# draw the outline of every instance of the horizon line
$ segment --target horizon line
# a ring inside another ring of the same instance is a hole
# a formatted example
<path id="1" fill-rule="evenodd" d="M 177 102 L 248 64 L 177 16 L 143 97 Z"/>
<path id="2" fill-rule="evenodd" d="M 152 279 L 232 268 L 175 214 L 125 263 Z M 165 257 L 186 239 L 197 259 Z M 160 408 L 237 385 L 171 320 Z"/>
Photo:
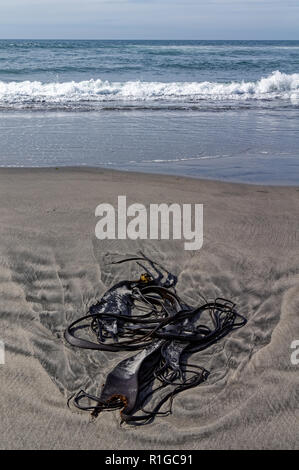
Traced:
<path id="1" fill-rule="evenodd" d="M 142 38 L 144 39 L 138 38 L 58 38 L 60 37 L 54 38 L 39 38 L 25 37 L 19 38 L 15 37 L 11 38 L 4 37 L 0 37 L 0 40 L 35 40 L 37 41 L 48 40 L 58 41 L 56 40 L 67 41 L 254 41 L 258 42 L 269 41 L 299 41 L 299 37 L 298 39 L 211 39 L 213 38 L 207 39 L 176 39 L 170 38 L 166 39 L 152 38 Z"/>

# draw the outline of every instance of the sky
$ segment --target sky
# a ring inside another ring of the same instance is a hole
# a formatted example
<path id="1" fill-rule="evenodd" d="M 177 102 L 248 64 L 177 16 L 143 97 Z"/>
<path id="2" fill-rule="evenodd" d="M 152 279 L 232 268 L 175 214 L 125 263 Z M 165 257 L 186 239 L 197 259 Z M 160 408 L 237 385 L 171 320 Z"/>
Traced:
<path id="1" fill-rule="evenodd" d="M 299 0 L 134 0 L 0 0 L 0 38 L 49 39 L 167 39 L 278 39 L 299 39 Z"/>

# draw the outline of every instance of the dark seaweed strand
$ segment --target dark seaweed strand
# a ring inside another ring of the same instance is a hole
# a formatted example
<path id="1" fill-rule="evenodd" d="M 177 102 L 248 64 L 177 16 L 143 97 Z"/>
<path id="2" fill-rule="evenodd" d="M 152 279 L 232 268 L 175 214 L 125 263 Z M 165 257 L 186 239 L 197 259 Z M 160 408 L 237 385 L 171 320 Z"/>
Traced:
<path id="1" fill-rule="evenodd" d="M 132 284 L 131 301 L 139 301 L 138 310 L 146 313 L 135 315 L 127 315 L 114 311 L 98 312 L 86 315 L 72 323 L 65 332 L 65 337 L 72 345 L 89 349 L 117 351 L 134 351 L 142 349 L 150 345 L 153 341 L 162 340 L 165 347 L 171 345 L 173 341 L 183 343 L 183 350 L 185 354 L 189 354 L 206 349 L 221 339 L 234 329 L 239 328 L 245 325 L 246 319 L 235 310 L 235 304 L 228 300 L 219 298 L 195 308 L 188 307 L 173 291 L 173 284 L 169 286 L 169 280 L 177 279 L 157 263 L 150 260 L 142 254 L 142 257 L 134 257 L 111 263 L 116 264 L 138 260 L 148 261 L 158 277 L 151 276 L 152 280 L 146 285 L 142 282 Z M 128 402 L 127 397 L 117 394 L 111 394 L 110 398 L 104 401 L 99 397 L 80 390 L 73 399 L 74 405 L 81 410 L 92 411 L 92 416 L 97 416 L 100 411 L 121 409 L 121 421 L 129 424 L 140 425 L 150 423 L 157 416 L 166 416 L 171 414 L 173 399 L 179 393 L 185 390 L 196 387 L 208 378 L 209 372 L 196 364 L 188 364 L 178 357 L 174 370 L 161 355 L 158 365 L 148 365 L 148 370 L 142 374 L 137 370 L 138 392 L 136 406 L 132 409 L 126 410 Z M 91 329 L 98 339 L 97 343 L 76 337 L 74 333 L 79 324 L 87 320 L 91 320 Z M 173 388 L 155 406 L 152 410 L 146 410 L 145 405 L 154 394 L 168 386 Z M 118 328 L 117 337 L 111 335 L 113 340 L 109 342 L 109 333 L 103 334 L 102 321 L 116 321 Z M 202 323 L 192 328 L 192 322 L 201 317 L 207 312 L 213 325 L 213 329 Z M 153 380 L 158 380 L 161 385 L 148 392 L 141 400 L 140 395 Z M 83 398 L 97 402 L 94 406 L 80 404 Z M 162 282 L 161 272 L 158 268 L 164 270 L 167 274 L 166 282 Z M 170 406 L 167 411 L 160 411 L 162 406 L 168 401 Z M 191 327 L 191 331 L 184 330 L 186 323 Z M 187 373 L 192 373 L 191 377 L 186 377 Z M 111 287 L 111 296 L 115 295 Z M 150 271 L 146 270 L 147 274 L 151 275 Z M 127 285 L 131 281 L 124 281 Z"/>
<path id="2" fill-rule="evenodd" d="M 190 388 L 193 388 L 204 382 L 209 377 L 209 372 L 203 368 L 194 364 L 181 363 L 180 366 L 184 366 L 188 367 L 184 373 L 193 371 L 193 375 L 179 383 L 173 380 L 178 376 L 174 373 L 174 377 L 169 379 L 165 375 L 166 367 L 160 363 L 160 368 L 155 369 L 154 374 L 155 378 L 161 382 L 161 385 L 147 394 L 140 405 L 139 410 L 144 413 L 141 415 L 130 414 L 129 416 L 122 414 L 122 422 L 137 425 L 147 424 L 153 421 L 156 416 L 166 416 L 172 413 L 172 403 L 175 396 L 179 393 Z M 204 340 L 196 342 L 196 347 L 192 349 L 201 350 L 212 345 L 225 335 L 235 327 L 243 326 L 245 319 L 237 314 L 233 315 L 233 319 L 238 316 L 243 320 L 238 324 L 234 325 L 230 320 L 230 323 L 226 317 L 223 322 L 225 327 L 221 328 L 219 317 L 225 310 L 226 314 L 232 312 L 225 306 L 223 310 L 216 302 L 214 307 L 221 311 L 216 317 L 215 321 L 216 325 L 215 330 L 206 335 Z M 175 388 L 158 402 L 154 409 L 149 411 L 144 408 L 144 403 L 158 391 L 170 384 Z M 168 410 L 163 412 L 159 411 L 163 405 L 163 404 L 169 400 L 171 402 Z M 203 311 L 205 309 L 211 311 L 211 302 L 201 307 Z M 201 371 L 194 373 L 193 368 L 197 368 Z M 174 338 L 172 335 L 168 335 L 168 341 Z M 175 339 L 178 340 L 179 336 L 175 335 Z"/>
<path id="3" fill-rule="evenodd" d="M 157 331 L 167 323 L 178 323 L 179 321 L 197 313 L 197 310 L 190 312 L 183 312 L 170 319 L 160 321 L 158 325 L 145 336 L 158 337 L 163 337 L 169 341 L 174 340 L 183 340 L 185 343 L 187 339 L 192 343 L 192 351 L 198 350 L 202 350 L 216 342 L 224 336 L 235 327 L 239 327 L 243 325 L 245 321 L 241 316 L 237 314 L 231 315 L 232 311 L 215 302 L 214 307 L 217 308 L 217 316 L 214 312 L 215 330 L 209 331 L 202 339 L 202 334 L 207 332 L 202 330 L 200 340 L 197 335 L 193 335 L 186 338 L 186 335 L 177 335 L 165 333 L 160 333 Z M 178 383 L 167 379 L 161 371 L 154 371 L 154 377 L 162 381 L 162 386 L 147 395 L 140 406 L 140 410 L 144 412 L 144 416 L 122 415 L 122 421 L 131 424 L 139 424 L 151 422 L 156 415 L 165 416 L 171 413 L 171 406 L 168 411 L 164 412 L 159 411 L 163 404 L 169 399 L 171 404 L 175 395 L 186 389 L 195 387 L 204 381 L 209 376 L 207 371 L 201 374 L 196 374 L 194 377 L 187 379 L 182 383 Z M 76 397 L 74 403 L 79 409 L 103 411 L 104 410 L 113 410 L 123 408 L 124 404 L 118 397 L 106 403 L 101 403 L 99 397 L 91 396 L 85 393 L 80 392 Z M 143 403 L 158 390 L 167 385 L 177 386 L 160 401 L 152 411 L 148 411 L 143 408 Z M 83 407 L 79 402 L 84 397 L 90 398 L 97 401 L 96 407 Z M 212 304 L 210 303 L 200 307 L 201 311 L 206 310 L 210 311 Z M 234 325 L 233 320 L 238 316 L 242 321 Z M 226 312 L 226 316 L 221 325 L 220 316 Z M 132 340 L 132 347 L 137 346 L 139 350 L 141 345 L 137 344 Z M 129 318 L 130 322 L 137 322 L 141 319 Z M 144 332 L 144 328 L 140 328 L 134 333 Z M 117 344 L 117 349 L 120 350 L 121 346 Z M 142 382 L 138 385 L 142 388 Z M 117 315 L 111 315 L 115 318 Z"/>

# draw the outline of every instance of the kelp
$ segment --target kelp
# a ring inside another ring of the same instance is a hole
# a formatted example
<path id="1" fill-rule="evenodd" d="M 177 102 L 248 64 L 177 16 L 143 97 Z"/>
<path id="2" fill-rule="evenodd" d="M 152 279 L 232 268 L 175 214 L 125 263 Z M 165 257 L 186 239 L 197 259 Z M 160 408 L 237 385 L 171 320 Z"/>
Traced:
<path id="1" fill-rule="evenodd" d="M 202 384 L 208 377 L 210 372 L 199 365 L 189 363 L 189 359 L 192 354 L 205 349 L 216 343 L 233 330 L 245 325 L 246 319 L 236 311 L 235 303 L 220 297 L 210 302 L 200 295 L 204 302 L 196 307 L 189 306 L 176 293 L 177 278 L 160 265 L 142 254 L 113 263 L 114 265 L 135 260 L 145 271 L 137 281 L 124 280 L 111 287 L 104 295 L 99 302 L 91 307 L 88 314 L 74 321 L 65 331 L 65 338 L 71 345 L 81 348 L 105 351 L 139 351 L 132 356 L 121 361 L 108 375 L 99 395 L 95 396 L 81 390 L 72 399 L 73 403 L 78 409 L 91 411 L 93 418 L 103 411 L 120 409 L 121 422 L 137 425 L 149 423 L 157 416 L 165 416 L 171 414 L 173 399 L 179 393 Z M 76 335 L 77 331 L 87 327 L 90 329 L 97 341 L 91 341 Z M 168 410 L 160 410 L 166 402 L 169 402 Z M 143 264 L 149 263 L 149 269 Z"/>

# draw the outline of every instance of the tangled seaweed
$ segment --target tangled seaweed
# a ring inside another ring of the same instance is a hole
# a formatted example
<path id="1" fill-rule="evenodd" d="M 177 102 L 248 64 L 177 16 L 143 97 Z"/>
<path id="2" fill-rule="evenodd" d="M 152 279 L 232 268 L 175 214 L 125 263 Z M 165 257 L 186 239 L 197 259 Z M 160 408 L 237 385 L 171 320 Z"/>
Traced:
<path id="1" fill-rule="evenodd" d="M 198 386 L 208 378 L 209 372 L 197 364 L 189 364 L 187 359 L 191 354 L 205 349 L 218 341 L 234 329 L 244 326 L 247 320 L 235 311 L 235 305 L 229 300 L 218 298 L 210 303 L 202 296 L 204 303 L 194 308 L 184 303 L 176 293 L 177 278 L 157 263 L 150 260 L 141 252 L 141 256 L 125 259 L 112 264 L 118 264 L 130 261 L 137 261 L 144 271 L 139 280 L 133 281 L 125 280 L 118 283 L 108 290 L 99 302 L 91 307 L 88 314 L 73 322 L 65 331 L 65 338 L 71 345 L 82 348 L 105 351 L 139 351 L 133 356 L 121 361 L 109 374 L 99 396 L 92 395 L 81 390 L 73 397 L 73 403 L 78 409 L 91 411 L 94 418 L 103 410 L 121 410 L 121 422 L 137 425 L 150 423 L 157 416 L 166 416 L 172 412 L 172 403 L 175 396 L 182 391 Z M 76 331 L 88 326 L 97 339 L 97 343 L 75 335 Z M 154 274 L 145 266 L 139 261 L 148 262 Z M 160 411 L 165 402 L 169 402 L 168 410 Z M 155 402 L 151 409 L 147 409 L 151 401 Z"/>

